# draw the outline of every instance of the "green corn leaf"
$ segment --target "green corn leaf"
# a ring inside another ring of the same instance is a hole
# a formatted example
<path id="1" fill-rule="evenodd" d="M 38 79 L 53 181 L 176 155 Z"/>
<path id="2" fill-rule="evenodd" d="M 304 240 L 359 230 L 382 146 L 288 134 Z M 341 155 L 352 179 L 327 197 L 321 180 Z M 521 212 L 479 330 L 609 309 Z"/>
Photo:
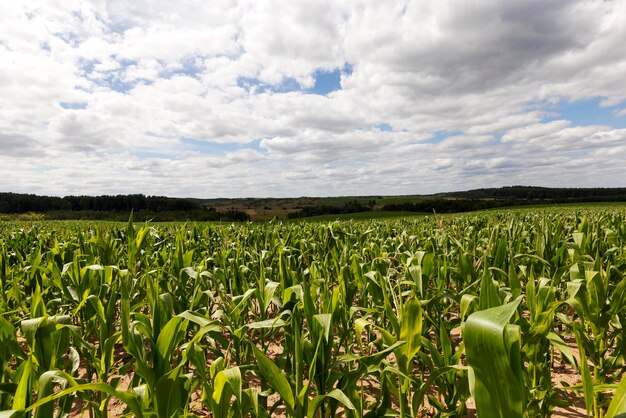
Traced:
<path id="1" fill-rule="evenodd" d="M 572 351 L 570 347 L 563 341 L 561 337 L 556 334 L 552 332 L 549 332 L 546 337 L 552 346 L 558 349 L 563 357 L 570 365 L 575 366 L 577 363 Z"/>
<path id="2" fill-rule="evenodd" d="M 181 330 L 182 318 L 178 317 L 175 317 L 170 319 L 160 332 L 156 344 L 156 367 L 157 377 L 165 374 L 170 371 L 171 363 L 171 355 L 178 342 L 179 331 Z"/>
<path id="3" fill-rule="evenodd" d="M 104 307 L 101 301 L 98 296 L 94 295 L 90 295 L 87 299 L 90 303 L 96 313 L 97 318 L 100 322 L 100 326 L 103 327 L 108 323 Z"/>
<path id="4" fill-rule="evenodd" d="M 155 401 L 159 417 L 167 417 L 178 416 L 182 410 L 187 400 L 187 394 L 190 382 L 190 376 L 182 375 L 181 372 L 182 367 L 179 366 L 157 380 L 155 390 Z"/>
<path id="5" fill-rule="evenodd" d="M 294 285 L 287 288 L 283 291 L 282 300 L 283 305 L 284 305 L 294 296 L 299 300 L 303 300 L 304 296 L 302 286 L 299 284 L 295 285 Z"/>
<path id="6" fill-rule="evenodd" d="M 513 297 L 516 298 L 520 295 L 522 290 L 521 286 L 521 282 L 517 273 L 516 272 L 514 264 L 510 263 L 508 271 L 509 286 L 511 290 Z"/>
<path id="7" fill-rule="evenodd" d="M 216 374 L 213 386 L 212 401 L 214 403 L 215 415 L 219 417 L 227 416 L 230 403 L 230 398 L 234 395 L 237 402 L 241 402 L 242 394 L 242 387 L 241 372 L 239 367 L 232 367 L 232 368 L 221 370 Z"/>
<path id="8" fill-rule="evenodd" d="M 47 315 L 45 304 L 42 296 L 41 289 L 38 282 L 31 297 L 31 318 L 43 317 Z"/>
<path id="9" fill-rule="evenodd" d="M 289 324 L 283 320 L 279 318 L 273 318 L 265 320 L 253 322 L 245 325 L 244 327 L 250 329 L 272 329 L 284 327 Z"/>
<path id="10" fill-rule="evenodd" d="M 327 314 L 317 314 L 313 316 L 314 320 L 321 326 L 323 333 L 325 341 L 328 342 L 330 337 L 330 331 L 332 323 L 332 314 L 325 313 Z"/>
<path id="11" fill-rule="evenodd" d="M 411 361 L 419 350 L 421 346 L 422 318 L 422 308 L 419 300 L 415 298 L 412 298 L 404 303 L 400 320 L 400 340 L 407 342 L 400 349 L 404 355 L 407 362 Z"/>
<path id="12" fill-rule="evenodd" d="M 284 372 L 278 368 L 275 363 L 260 350 L 253 345 L 251 345 L 260 373 L 267 382 L 281 397 L 291 411 L 295 410 L 295 401 L 293 391 Z"/>
<path id="13" fill-rule="evenodd" d="M 626 378 L 622 378 L 622 380 L 617 389 L 607 411 L 606 418 L 622 418 L 626 417 Z"/>
<path id="14" fill-rule="evenodd" d="M 457 365 L 453 365 L 437 368 L 428 378 L 428 379 L 421 384 L 419 389 L 413 397 L 413 403 L 412 407 L 414 411 L 418 411 L 421 406 L 426 398 L 426 394 L 440 376 L 450 373 L 466 372 L 468 367 Z"/>
<path id="15" fill-rule="evenodd" d="M 624 308 L 626 305 L 626 280 L 622 279 L 616 286 L 613 292 L 611 297 L 610 310 L 611 315 L 613 315 L 623 312 Z"/>
<path id="16" fill-rule="evenodd" d="M 422 272 L 422 268 L 419 264 L 418 266 L 410 266 L 408 270 L 411 277 L 415 283 L 417 288 L 418 293 L 422 298 L 423 296 L 423 291 Z"/>
<path id="17" fill-rule="evenodd" d="M 581 338 L 580 334 L 584 331 L 580 330 L 577 330 L 577 340 L 580 358 L 580 365 L 582 380 L 584 397 L 585 401 L 587 416 L 589 416 L 593 408 L 594 401 L 593 384 L 593 379 L 592 379 L 584 348 L 582 344 Z"/>
<path id="18" fill-rule="evenodd" d="M 9 361 L 11 357 L 21 355 L 22 352 L 17 341 L 16 331 L 12 324 L 0 316 L 0 368 L 1 366 L 3 371 L 5 364 Z"/>
<path id="19" fill-rule="evenodd" d="M 322 336 L 319 336 L 314 355 L 310 362 L 309 375 L 311 376 L 315 376 L 317 371 L 317 360 L 321 350 L 322 344 Z M 307 405 L 308 399 L 307 393 L 313 379 L 309 379 L 306 384 L 302 387 L 297 395 L 298 404 L 297 405 L 299 408 Z"/>
<path id="20" fill-rule="evenodd" d="M 14 383 L 0 383 L 0 392 L 9 394 L 14 395 L 17 389 L 18 385 Z"/>
<path id="21" fill-rule="evenodd" d="M 25 409 L 29 405 L 31 398 L 33 360 L 34 358 L 30 355 L 26 361 L 25 361 L 22 373 L 22 375 L 15 393 L 13 401 L 12 408 L 16 410 Z"/>
<path id="22" fill-rule="evenodd" d="M 463 334 L 470 374 L 470 387 L 475 400 L 477 411 L 481 418 L 491 418 L 522 417 L 524 409 L 524 389 L 520 356 L 520 332 L 519 327 L 507 323 L 515 313 L 522 298 L 518 298 L 513 302 L 507 304 L 473 313 L 468 319 L 464 326 Z"/>
<path id="23" fill-rule="evenodd" d="M 136 396 L 127 392 L 123 392 L 115 390 L 109 385 L 105 383 L 86 383 L 88 384 L 72 385 L 68 387 L 68 388 L 53 394 L 38 401 L 24 411 L 28 411 L 41 406 L 47 403 L 71 394 L 75 392 L 86 392 L 95 391 L 102 392 L 119 399 L 126 404 L 137 418 L 142 418 L 144 414 Z"/>
<path id="24" fill-rule="evenodd" d="M 499 290 L 498 284 L 493 280 L 491 270 L 485 267 L 481 282 L 481 288 L 478 302 L 481 310 L 496 307 L 501 305 L 502 303 L 500 299 Z"/>
<path id="25" fill-rule="evenodd" d="M 582 248 L 583 240 L 585 235 L 584 234 L 584 233 L 579 232 L 575 232 L 572 234 L 574 242 L 579 249 Z"/>
<path id="26" fill-rule="evenodd" d="M 442 350 L 444 363 L 447 367 L 449 364 L 449 362 L 452 356 L 452 346 L 449 335 L 444 322 L 442 318 L 440 321 L 439 330 L 440 342 Z M 437 352 L 434 349 L 433 352 Z"/>
<path id="27" fill-rule="evenodd" d="M 202 327 L 204 327 L 210 324 L 217 323 L 209 319 L 199 314 L 199 313 L 187 310 L 177 315 L 182 318 L 194 323 Z"/>
<path id="28" fill-rule="evenodd" d="M 249 411 L 252 417 L 259 416 L 259 400 L 258 402 L 259 393 L 256 388 L 248 388 L 243 391 L 242 414 L 243 416 L 247 416 Z"/>
<path id="29" fill-rule="evenodd" d="M 344 392 L 339 389 L 335 389 L 330 392 L 326 394 L 316 396 L 309 404 L 307 415 L 308 418 L 314 418 L 317 411 L 322 402 L 328 398 L 334 399 L 340 402 L 347 410 L 355 411 L 356 409 L 350 399 L 346 396 Z"/>
<path id="30" fill-rule="evenodd" d="M 466 316 L 472 312 L 470 312 L 472 306 L 476 304 L 478 300 L 478 296 L 469 294 L 464 294 L 461 298 L 460 307 L 460 311 L 461 321 L 465 321 Z"/>
<path id="31" fill-rule="evenodd" d="M 232 309 L 232 313 L 238 315 L 246 308 L 249 301 L 251 297 L 256 293 L 256 289 L 248 289 L 242 296 L 233 297 L 233 302 L 235 302 L 238 304 Z"/>
<path id="32" fill-rule="evenodd" d="M 42 374 L 39 379 L 39 389 L 37 397 L 38 399 L 42 399 L 52 394 L 57 375 L 55 372 L 48 371 Z M 44 418 L 53 416 L 54 408 L 54 403 L 50 402 L 38 407 L 35 411 L 34 418 Z"/>
<path id="33" fill-rule="evenodd" d="M 280 283 L 270 281 L 265 284 L 265 287 L 263 293 L 263 312 L 266 312 L 270 305 L 274 297 L 276 292 L 280 285 Z"/>
<path id="34" fill-rule="evenodd" d="M 377 365 L 386 357 L 392 352 L 398 349 L 407 343 L 404 341 L 396 341 L 393 345 L 389 346 L 378 352 L 368 355 L 364 356 L 360 356 L 352 354 L 345 354 L 339 357 L 337 360 L 338 363 L 343 363 L 357 361 L 367 366 L 372 366 Z"/>

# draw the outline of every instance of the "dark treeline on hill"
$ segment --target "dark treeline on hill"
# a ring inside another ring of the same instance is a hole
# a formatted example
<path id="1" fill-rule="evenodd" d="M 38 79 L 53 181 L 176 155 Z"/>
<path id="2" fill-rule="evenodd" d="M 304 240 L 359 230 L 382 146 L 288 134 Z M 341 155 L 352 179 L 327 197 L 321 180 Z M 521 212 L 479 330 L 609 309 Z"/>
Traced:
<path id="1" fill-rule="evenodd" d="M 487 188 L 456 192 L 452 192 L 434 195 L 436 197 L 442 196 L 449 197 L 456 197 L 468 199 L 486 199 L 490 198 L 505 199 L 521 199 L 525 200 L 542 199 L 557 200 L 570 199 L 574 200 L 579 199 L 593 199 L 587 201 L 613 201 L 626 199 L 626 188 L 556 188 L 525 186 L 507 186 L 499 188 Z"/>
<path id="2" fill-rule="evenodd" d="M 574 198 L 534 199 L 430 199 L 419 202 L 388 204 L 383 206 L 380 210 L 387 211 L 428 212 L 445 213 L 454 213 L 488 209 L 506 207 L 546 204 L 586 203 L 613 202 L 626 202 L 626 195 L 620 196 L 612 196 L 608 195 L 595 198 L 582 197 Z"/>
<path id="3" fill-rule="evenodd" d="M 517 186 L 472 190 L 463 192 L 454 192 L 430 196 L 418 202 L 397 203 L 384 205 L 381 209 L 387 211 L 431 212 L 444 213 L 453 213 L 504 207 L 521 206 L 541 204 L 585 203 L 598 202 L 626 202 L 626 188 L 552 188 Z"/>
<path id="4" fill-rule="evenodd" d="M 250 221 L 249 212 L 259 219 L 264 219 L 258 215 L 265 211 L 282 210 L 282 214 L 273 216 L 286 216 L 293 218 L 376 211 L 436 213 L 452 213 L 506 207 L 547 204 L 598 202 L 626 202 L 626 188 L 555 188 L 520 186 L 498 187 L 428 195 L 394 196 L 383 197 L 379 196 L 317 198 L 304 197 L 296 198 L 196 199 L 171 198 L 160 196 L 145 196 L 141 194 L 123 195 L 49 197 L 30 194 L 0 193 L 0 213 L 13 215 L 32 214 L 48 219 L 126 220 L 132 210 L 135 220 L 171 221 L 184 220 L 207 221 Z"/>
<path id="5" fill-rule="evenodd" d="M 288 214 L 288 218 L 293 219 L 298 218 L 332 214 L 343 214 L 363 212 L 372 211 L 376 200 L 371 200 L 371 202 L 363 203 L 356 200 L 351 200 L 339 205 L 313 205 L 304 207 L 299 211 Z"/>
<path id="6" fill-rule="evenodd" d="M 200 206 L 185 199 L 156 196 L 145 196 L 141 194 L 125 195 L 79 196 L 53 197 L 47 196 L 40 196 L 32 194 L 0 193 L 0 213 L 16 213 L 62 211 L 124 211 L 128 212 L 146 210 L 157 212 L 166 211 L 186 211 L 200 208 Z"/>
<path id="7" fill-rule="evenodd" d="M 553 188 L 522 186 L 512 186 L 500 188 L 482 189 L 458 192 L 444 193 L 426 196 L 406 196 L 406 201 L 402 202 L 402 197 L 394 197 L 394 203 L 385 203 L 385 198 L 366 203 L 351 200 L 341 205 L 317 205 L 307 206 L 289 215 L 290 218 L 295 218 L 319 215 L 354 213 L 377 210 L 384 211 L 398 211 L 428 213 L 455 213 L 496 208 L 542 204 L 584 203 L 591 202 L 626 202 L 626 188 Z"/>
<path id="8" fill-rule="evenodd" d="M 0 213 L 10 214 L 43 213 L 46 219 L 94 219 L 121 220 L 128 219 L 128 214 L 133 211 L 137 220 L 172 221 L 184 219 L 203 221 L 221 220 L 228 221 L 244 221 L 250 219 L 246 213 L 232 210 L 224 212 L 219 212 L 212 208 L 206 208 L 196 202 L 187 199 L 158 196 L 145 196 L 141 194 L 125 195 L 77 196 L 55 197 L 13 193 L 0 193 Z"/>

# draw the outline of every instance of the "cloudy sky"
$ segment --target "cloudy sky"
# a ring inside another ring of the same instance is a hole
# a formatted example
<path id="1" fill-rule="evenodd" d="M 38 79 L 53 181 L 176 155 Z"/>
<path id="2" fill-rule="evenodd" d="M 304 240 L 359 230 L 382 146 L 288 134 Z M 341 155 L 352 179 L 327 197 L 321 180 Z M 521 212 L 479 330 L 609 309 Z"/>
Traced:
<path id="1" fill-rule="evenodd" d="M 53 195 L 138 193 L 190 197 L 298 196 L 396 194 L 413 194 L 507 185 L 577 186 L 626 186 L 626 0 L 588 1 L 562 0 L 480 1 L 402 0 L 319 0 L 297 1 L 259 0 L 45 0 L 0 1 L 0 190 Z"/>

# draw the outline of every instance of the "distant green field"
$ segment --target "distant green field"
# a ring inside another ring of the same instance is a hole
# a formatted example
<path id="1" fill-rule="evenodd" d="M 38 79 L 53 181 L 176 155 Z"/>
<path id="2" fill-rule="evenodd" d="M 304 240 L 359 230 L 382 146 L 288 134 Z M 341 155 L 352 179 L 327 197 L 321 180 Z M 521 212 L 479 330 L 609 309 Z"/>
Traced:
<path id="1" fill-rule="evenodd" d="M 537 210 L 546 211 L 552 211 L 560 209 L 569 210 L 578 208 L 582 210 L 607 209 L 622 209 L 626 208 L 626 202 L 596 202 L 592 203 L 579 203 L 557 204 L 531 205 L 525 205 L 500 208 L 482 209 L 484 210 L 455 213 L 437 214 L 437 216 L 456 217 L 466 215 L 474 215 L 506 211 L 529 211 L 536 212 Z M 362 212 L 343 214 L 333 214 L 314 216 L 303 218 L 298 218 L 293 221 L 305 221 L 322 222 L 329 221 L 385 219 L 434 215 L 431 213 L 400 211 L 370 211 L 368 212 Z M 403 199 L 399 195 L 397 199 Z"/>
<path id="2" fill-rule="evenodd" d="M 408 217 L 424 216 L 429 214 L 412 212 L 390 211 L 372 211 L 368 212 L 361 212 L 345 214 L 336 214 L 322 215 L 296 219 L 293 221 L 324 221 L 347 220 L 358 220 L 381 219 Z"/>
<path id="3" fill-rule="evenodd" d="M 343 197 L 330 197 L 318 198 L 314 201 L 316 205 L 321 205 L 336 206 L 343 205 L 351 201 L 355 201 L 361 204 L 368 204 L 374 200 L 376 205 L 411 203 L 420 202 L 424 200 L 424 196 L 414 195 L 400 195 L 398 196 L 365 196 L 349 197 L 351 196 Z"/>
<path id="4" fill-rule="evenodd" d="M 342 196 L 338 197 L 324 197 L 315 199 L 315 205 L 324 206 L 340 206 L 345 204 L 348 202 L 353 202 L 355 201 L 361 204 L 369 204 L 373 200 L 378 200 L 376 196 L 358 196 L 354 197 L 346 196 Z"/>
<path id="5" fill-rule="evenodd" d="M 397 204 L 412 203 L 417 203 L 426 200 L 424 196 L 410 195 L 400 195 L 398 196 L 387 196 L 376 199 L 376 204 L 379 205 Z"/>
<path id="6" fill-rule="evenodd" d="M 587 202 L 583 203 L 572 203 L 550 204 L 523 205 L 517 206 L 494 208 L 486 209 L 472 213 L 483 212 L 503 211 L 510 210 L 532 210 L 539 209 L 543 210 L 564 209 L 583 209 L 587 210 L 598 209 L 622 209 L 626 208 L 626 202 Z"/>

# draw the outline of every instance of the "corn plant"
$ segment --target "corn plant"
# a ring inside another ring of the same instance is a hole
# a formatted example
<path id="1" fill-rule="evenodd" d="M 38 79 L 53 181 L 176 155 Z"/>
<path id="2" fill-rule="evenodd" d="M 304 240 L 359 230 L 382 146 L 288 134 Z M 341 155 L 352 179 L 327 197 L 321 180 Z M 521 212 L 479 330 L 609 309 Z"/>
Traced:
<path id="1" fill-rule="evenodd" d="M 557 407 L 584 400 L 589 416 L 614 417 L 624 413 L 626 290 L 626 225 L 623 207 L 498 211 L 377 221 L 315 223 L 171 224 L 84 222 L 0 222 L 0 417 L 59 417 L 80 410 L 91 418 L 107 417 L 112 404 L 121 404 L 127 415 L 142 417 L 204 416 L 265 418 L 279 413 L 294 417 L 465 416 L 473 402 L 480 417 L 549 417 Z M 579 385 L 554 384 L 554 366 L 557 361 L 581 379 Z M 567 346 L 575 338 L 578 349 Z"/>

